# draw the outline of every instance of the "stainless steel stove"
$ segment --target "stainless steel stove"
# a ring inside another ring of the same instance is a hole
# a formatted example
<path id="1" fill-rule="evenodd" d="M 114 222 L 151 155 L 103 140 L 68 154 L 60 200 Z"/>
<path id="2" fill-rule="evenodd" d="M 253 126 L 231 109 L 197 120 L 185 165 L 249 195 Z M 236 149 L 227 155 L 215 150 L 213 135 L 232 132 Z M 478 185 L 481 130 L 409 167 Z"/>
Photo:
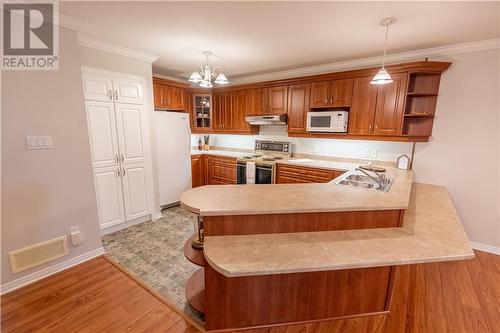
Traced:
<path id="1" fill-rule="evenodd" d="M 274 183 L 274 177 L 275 173 L 274 166 L 276 161 L 290 158 L 292 154 L 291 147 L 291 142 L 256 140 L 254 154 L 245 156 L 237 160 L 237 184 L 247 184 L 247 177 L 246 166 L 247 162 L 254 162 L 256 166 L 255 174 L 255 178 L 254 180 L 256 184 Z"/>

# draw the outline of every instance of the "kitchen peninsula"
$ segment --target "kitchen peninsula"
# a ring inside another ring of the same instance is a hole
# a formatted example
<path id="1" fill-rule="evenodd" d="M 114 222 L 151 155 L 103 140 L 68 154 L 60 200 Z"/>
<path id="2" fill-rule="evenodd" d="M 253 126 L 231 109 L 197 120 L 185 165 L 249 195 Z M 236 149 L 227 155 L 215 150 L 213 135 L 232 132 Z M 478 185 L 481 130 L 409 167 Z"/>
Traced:
<path id="1" fill-rule="evenodd" d="M 417 263 L 470 259 L 474 256 L 446 189 L 439 186 L 412 183 L 414 172 L 388 168 L 387 175 L 395 179 L 389 192 L 352 188 L 331 183 L 319 184 L 224 185 L 199 187 L 185 192 L 180 199 L 184 208 L 202 216 L 205 234 L 202 267 L 188 282 L 186 293 L 190 305 L 205 313 L 206 330 L 233 330 L 251 327 L 266 327 L 275 325 L 363 317 L 365 321 L 382 320 L 387 331 L 404 324 L 404 308 L 409 296 L 403 290 L 407 286 L 410 266 Z"/>

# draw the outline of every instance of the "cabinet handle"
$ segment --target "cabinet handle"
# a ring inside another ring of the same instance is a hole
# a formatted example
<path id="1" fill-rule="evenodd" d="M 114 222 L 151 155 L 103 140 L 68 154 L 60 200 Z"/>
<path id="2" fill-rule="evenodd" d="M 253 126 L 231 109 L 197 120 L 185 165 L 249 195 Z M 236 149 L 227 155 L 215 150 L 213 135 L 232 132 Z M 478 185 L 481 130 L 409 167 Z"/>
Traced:
<path id="1" fill-rule="evenodd" d="M 371 131 L 372 127 L 371 123 L 369 126 L 369 131 Z"/>
<path id="2" fill-rule="evenodd" d="M 124 156 L 122 152 L 121 157 L 121 161 L 123 164 L 124 160 Z"/>
<path id="3" fill-rule="evenodd" d="M 324 104 L 328 104 L 328 97 L 325 97 L 325 99 Z"/>
<path id="4" fill-rule="evenodd" d="M 125 176 L 126 175 L 126 171 L 125 168 L 122 168 L 122 175 Z"/>
<path id="5" fill-rule="evenodd" d="M 115 99 L 117 102 L 118 98 L 118 93 L 116 89 L 115 91 Z"/>
<path id="6" fill-rule="evenodd" d="M 116 172 L 116 176 L 117 178 L 120 177 L 120 168 L 117 168 Z"/>
<path id="7" fill-rule="evenodd" d="M 115 161 L 118 165 L 119 161 L 119 157 L 118 154 L 115 154 Z"/>
<path id="8" fill-rule="evenodd" d="M 107 96 L 111 101 L 113 98 L 112 90 L 110 88 L 107 92 Z"/>

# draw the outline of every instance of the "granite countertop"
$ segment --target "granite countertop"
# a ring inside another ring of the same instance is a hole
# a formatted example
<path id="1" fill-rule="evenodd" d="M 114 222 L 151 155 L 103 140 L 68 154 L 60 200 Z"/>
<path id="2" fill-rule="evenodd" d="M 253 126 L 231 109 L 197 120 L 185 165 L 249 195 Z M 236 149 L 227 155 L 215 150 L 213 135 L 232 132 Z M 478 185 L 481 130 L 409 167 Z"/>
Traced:
<path id="1" fill-rule="evenodd" d="M 395 179 L 389 192 L 383 192 L 337 185 L 330 183 L 284 184 L 211 185 L 194 188 L 183 193 L 180 200 L 182 207 L 194 213 L 206 216 L 295 213 L 322 212 L 385 210 L 406 209 L 408 205 L 411 187 L 413 180 L 413 171 L 401 170 L 394 168 L 387 168 L 386 176 Z"/>
<path id="2" fill-rule="evenodd" d="M 229 277 L 301 272 L 359 268 L 469 259 L 474 256 L 452 202 L 445 187 L 425 184 L 413 184 L 410 201 L 402 228 L 389 228 L 278 234 L 231 236 L 213 236 L 205 238 L 204 250 L 205 258 L 210 265 L 220 273 Z"/>

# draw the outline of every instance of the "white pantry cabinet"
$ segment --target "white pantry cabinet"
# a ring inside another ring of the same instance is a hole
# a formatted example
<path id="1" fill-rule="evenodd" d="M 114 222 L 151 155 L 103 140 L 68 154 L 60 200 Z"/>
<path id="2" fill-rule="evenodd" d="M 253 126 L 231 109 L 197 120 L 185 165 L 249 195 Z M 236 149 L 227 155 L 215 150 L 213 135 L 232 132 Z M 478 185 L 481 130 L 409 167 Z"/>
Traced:
<path id="1" fill-rule="evenodd" d="M 84 68 L 83 75 L 83 82 L 89 137 L 100 226 L 104 229 L 142 218 L 151 214 L 151 178 L 152 180 L 148 127 L 146 123 L 147 116 L 146 109 L 142 101 L 143 89 L 141 80 L 134 77 L 128 77 L 121 74 L 114 76 L 108 72 L 100 73 L 97 69 L 87 72 Z"/>

